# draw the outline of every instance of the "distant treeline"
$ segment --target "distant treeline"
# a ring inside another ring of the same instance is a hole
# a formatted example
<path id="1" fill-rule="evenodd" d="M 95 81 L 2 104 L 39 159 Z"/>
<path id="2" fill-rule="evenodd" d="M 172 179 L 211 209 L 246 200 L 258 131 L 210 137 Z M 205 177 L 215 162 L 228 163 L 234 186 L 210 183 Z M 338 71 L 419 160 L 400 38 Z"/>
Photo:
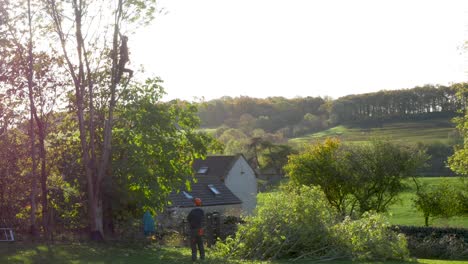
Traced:
<path id="1" fill-rule="evenodd" d="M 287 137 L 303 134 L 315 130 L 320 130 L 328 126 L 327 122 L 329 118 L 329 110 L 327 107 L 329 100 L 318 97 L 309 97 L 289 99 L 282 97 L 273 97 L 261 99 L 242 96 L 236 98 L 224 97 L 199 104 L 199 113 L 202 127 L 218 127 L 223 125 L 248 131 L 258 128 L 270 133 L 281 131 Z M 308 131 L 303 131 L 306 127 Z"/>
<path id="2" fill-rule="evenodd" d="M 371 93 L 345 96 L 333 101 L 330 116 L 332 123 L 341 123 L 372 120 L 383 120 L 423 116 L 429 113 L 441 113 L 452 114 L 464 107 L 464 103 L 460 98 L 456 96 L 457 90 L 454 86 L 439 86 L 428 85 L 421 87 L 416 87 L 412 89 L 408 89 L 385 91 L 380 91 L 375 93 Z"/>
<path id="3" fill-rule="evenodd" d="M 459 99 L 456 95 L 457 89 L 453 86 L 427 85 L 410 89 L 395 90 L 355 95 L 350 95 L 334 100 L 329 98 L 313 97 L 305 97 L 289 99 L 281 97 L 272 97 L 264 99 L 253 98 L 244 96 L 235 98 L 225 97 L 201 103 L 199 107 L 199 113 L 202 123 L 202 127 L 219 127 L 223 125 L 248 131 L 259 128 L 269 133 L 281 132 L 285 137 L 294 137 L 320 130 L 340 124 L 405 119 L 418 119 L 436 115 L 441 116 L 452 116 L 456 111 L 464 108 L 464 100 Z"/>

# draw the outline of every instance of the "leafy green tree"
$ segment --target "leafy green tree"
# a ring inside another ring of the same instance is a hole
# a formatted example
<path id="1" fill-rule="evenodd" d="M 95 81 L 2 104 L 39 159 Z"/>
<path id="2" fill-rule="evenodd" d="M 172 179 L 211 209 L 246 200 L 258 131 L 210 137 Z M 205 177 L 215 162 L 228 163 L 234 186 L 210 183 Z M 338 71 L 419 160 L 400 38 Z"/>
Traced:
<path id="1" fill-rule="evenodd" d="M 346 215 L 349 199 L 353 189 L 353 179 L 347 170 L 346 158 L 345 157 L 346 153 L 340 147 L 340 142 L 336 139 L 328 138 L 323 143 L 319 143 L 309 146 L 304 152 L 290 156 L 287 164 L 284 169 L 293 183 L 297 185 L 316 186 L 320 186 L 324 193 L 329 203 L 339 211 L 342 215 Z"/>
<path id="2" fill-rule="evenodd" d="M 302 153 L 290 156 L 288 163 L 285 167 L 287 174 L 295 185 L 313 185 L 320 186 L 324 192 L 330 204 L 334 207 L 343 215 L 352 215 L 357 211 L 361 216 L 364 212 L 373 210 L 379 212 L 384 212 L 404 188 L 402 181 L 405 177 L 409 177 L 425 160 L 425 154 L 384 141 L 375 141 L 368 145 L 341 145 L 337 139 L 327 139 L 322 143 L 318 143 L 311 146 Z"/>
<path id="3" fill-rule="evenodd" d="M 460 134 L 464 138 L 463 145 L 459 145 L 455 147 L 455 151 L 453 155 L 448 159 L 448 163 L 451 169 L 457 173 L 463 175 L 468 176 L 468 122 L 468 112 L 465 108 L 463 116 L 454 118 L 454 121 Z M 468 93 L 468 83 L 463 83 L 454 85 L 457 90 L 457 95 L 464 103 L 466 106 L 466 100 Z"/>
<path id="4" fill-rule="evenodd" d="M 199 125 L 196 106 L 182 101 L 160 102 L 161 97 L 164 93 L 160 78 L 148 79 L 145 83 L 130 85 L 123 94 L 116 108 L 116 120 L 113 130 L 112 174 L 108 175 L 102 184 L 102 197 L 104 221 L 103 229 L 107 235 L 114 231 L 113 226 L 118 227 L 140 217 L 144 211 L 161 209 L 167 205 L 167 196 L 170 192 L 188 184 L 193 174 L 191 165 L 194 158 L 202 158 L 209 152 L 218 150 L 216 141 L 209 135 L 196 131 Z M 54 174 L 59 175 L 63 181 L 54 176 L 54 186 L 59 187 L 51 189 L 52 205 L 56 215 L 61 215 L 56 220 L 58 225 L 68 228 L 85 228 L 87 212 L 86 197 L 87 182 L 82 167 L 80 141 L 76 121 L 72 114 L 62 113 L 55 118 L 60 120 L 60 125 L 51 137 L 50 143 Z"/>
<path id="5" fill-rule="evenodd" d="M 417 210 L 423 213 L 425 221 L 425 225 L 429 227 L 430 218 L 439 218 L 437 217 L 448 218 L 461 214 L 463 206 L 462 201 L 459 196 L 460 192 L 457 188 L 446 181 L 444 181 L 440 184 L 435 186 L 430 186 L 424 185 L 419 187 L 416 194 L 416 198 L 413 200 Z"/>
<path id="6" fill-rule="evenodd" d="M 454 154 L 448 158 L 448 163 L 451 169 L 456 173 L 460 175 L 464 176 L 461 180 L 461 184 L 462 188 L 458 196 L 462 206 L 461 211 L 462 213 L 467 214 L 468 212 L 468 149 L 468 111 L 466 108 L 466 101 L 468 97 L 468 83 L 461 83 L 459 84 L 455 84 L 454 87 L 457 91 L 457 97 L 462 101 L 465 106 L 464 111 L 464 115 L 460 117 L 454 118 L 454 122 L 455 122 L 458 130 L 463 139 L 462 145 L 455 146 Z"/>
<path id="7" fill-rule="evenodd" d="M 416 170 L 422 166 L 427 160 L 427 155 L 423 152 L 413 147 L 396 145 L 384 140 L 373 140 L 368 144 L 354 145 L 346 147 L 349 152 L 346 156 L 347 170 L 352 176 L 354 184 L 352 194 L 358 208 L 361 214 L 368 211 L 385 212 L 389 205 L 393 203 L 398 195 L 404 188 L 403 179 L 413 176 Z"/>
<path id="8" fill-rule="evenodd" d="M 127 90 L 122 99 L 122 103 L 117 107 L 118 119 L 114 128 L 113 174 L 111 179 L 117 188 L 116 192 L 121 209 L 126 207 L 123 205 L 136 202 L 137 208 L 136 213 L 148 208 L 155 209 L 162 209 L 166 204 L 166 198 L 169 193 L 187 184 L 193 174 L 191 165 L 194 159 L 204 157 L 209 151 L 214 140 L 211 136 L 196 131 L 200 121 L 196 114 L 197 110 L 195 105 L 177 100 L 165 103 L 159 101 L 164 92 L 158 79 L 149 79 L 143 84 L 133 86 Z"/>

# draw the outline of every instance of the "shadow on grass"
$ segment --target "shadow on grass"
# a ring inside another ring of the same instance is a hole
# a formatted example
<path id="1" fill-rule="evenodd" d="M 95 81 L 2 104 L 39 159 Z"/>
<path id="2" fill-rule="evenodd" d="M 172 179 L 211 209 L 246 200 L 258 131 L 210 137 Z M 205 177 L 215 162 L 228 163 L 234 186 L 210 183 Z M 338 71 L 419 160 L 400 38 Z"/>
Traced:
<path id="1" fill-rule="evenodd" d="M 59 244 L 51 244 L 19 243 L 12 243 L 0 244 L 0 263 L 22 263 L 26 264 L 33 263 L 42 263 L 59 264 L 66 263 L 97 263 L 101 264 L 106 263 L 140 263 L 144 264 L 165 263 L 192 263 L 190 249 L 186 248 L 181 248 L 161 247 L 156 244 L 107 243 L 103 244 L 85 243 Z M 202 263 L 244 263 L 246 262 L 232 261 L 210 257 L 208 252 L 207 260 Z"/>

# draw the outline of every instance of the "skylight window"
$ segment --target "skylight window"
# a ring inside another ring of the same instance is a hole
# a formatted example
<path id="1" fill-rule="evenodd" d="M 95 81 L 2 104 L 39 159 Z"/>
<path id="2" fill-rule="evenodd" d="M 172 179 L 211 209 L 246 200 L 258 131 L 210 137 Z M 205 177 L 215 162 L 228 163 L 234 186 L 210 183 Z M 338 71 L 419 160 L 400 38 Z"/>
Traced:
<path id="1" fill-rule="evenodd" d="M 208 167 L 200 167 L 197 172 L 197 174 L 207 174 L 208 170 Z"/>
<path id="2" fill-rule="evenodd" d="M 212 192 L 216 195 L 222 194 L 221 193 L 218 189 L 217 190 L 213 184 L 208 184 L 208 186 L 211 191 Z"/>
<path id="3" fill-rule="evenodd" d="M 193 199 L 193 196 L 188 193 L 184 191 L 183 192 L 184 196 L 188 199 Z"/>

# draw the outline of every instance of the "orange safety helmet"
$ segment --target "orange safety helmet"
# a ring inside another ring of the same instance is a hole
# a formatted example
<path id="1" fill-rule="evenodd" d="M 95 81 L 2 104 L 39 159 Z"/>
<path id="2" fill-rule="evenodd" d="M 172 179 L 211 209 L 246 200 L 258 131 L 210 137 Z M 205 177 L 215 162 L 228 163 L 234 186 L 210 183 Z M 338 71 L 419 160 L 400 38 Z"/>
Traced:
<path id="1" fill-rule="evenodd" d="M 195 197 L 194 202 L 196 206 L 201 206 L 202 202 L 200 198 L 196 198 Z"/>

